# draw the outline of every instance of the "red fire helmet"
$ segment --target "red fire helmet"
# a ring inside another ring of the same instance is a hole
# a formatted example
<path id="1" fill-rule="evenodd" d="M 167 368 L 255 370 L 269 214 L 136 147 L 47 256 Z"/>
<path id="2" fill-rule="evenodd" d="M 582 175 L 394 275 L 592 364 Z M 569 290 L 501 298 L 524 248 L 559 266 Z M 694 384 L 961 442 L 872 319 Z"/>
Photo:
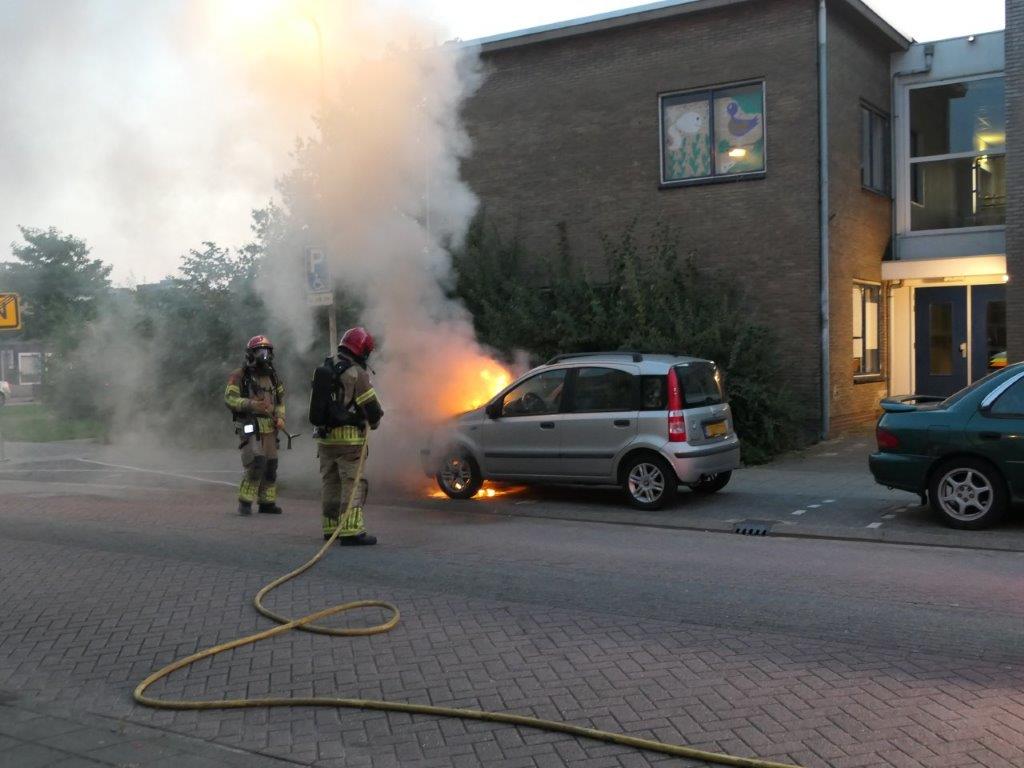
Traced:
<path id="1" fill-rule="evenodd" d="M 346 331 L 339 342 L 339 349 L 346 349 L 357 357 L 362 358 L 366 358 L 374 349 L 375 343 L 371 334 L 363 327 L 359 326 Z"/>
<path id="2" fill-rule="evenodd" d="M 273 349 L 273 344 L 267 336 L 263 335 L 256 335 L 249 340 L 246 346 L 247 351 L 253 351 L 262 348 Z"/>

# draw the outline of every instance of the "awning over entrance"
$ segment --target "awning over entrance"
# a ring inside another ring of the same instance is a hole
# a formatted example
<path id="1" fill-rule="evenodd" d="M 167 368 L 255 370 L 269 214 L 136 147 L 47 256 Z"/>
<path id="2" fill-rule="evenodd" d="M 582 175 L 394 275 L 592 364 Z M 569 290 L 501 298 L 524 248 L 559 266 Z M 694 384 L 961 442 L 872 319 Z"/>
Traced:
<path id="1" fill-rule="evenodd" d="M 887 261 L 882 263 L 882 279 L 886 281 L 921 279 L 961 278 L 987 276 L 1002 278 L 1007 272 L 1006 255 L 987 255 L 957 258 Z"/>

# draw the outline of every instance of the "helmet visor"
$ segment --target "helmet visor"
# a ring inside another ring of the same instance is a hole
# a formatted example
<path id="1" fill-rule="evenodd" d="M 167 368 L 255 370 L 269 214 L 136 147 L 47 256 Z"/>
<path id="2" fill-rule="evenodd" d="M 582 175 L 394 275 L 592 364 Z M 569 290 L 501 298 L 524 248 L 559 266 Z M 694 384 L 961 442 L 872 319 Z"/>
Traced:
<path id="1" fill-rule="evenodd" d="M 257 362 L 268 362 L 273 358 L 273 353 L 271 349 L 266 347 L 256 348 L 253 354 L 253 359 Z"/>

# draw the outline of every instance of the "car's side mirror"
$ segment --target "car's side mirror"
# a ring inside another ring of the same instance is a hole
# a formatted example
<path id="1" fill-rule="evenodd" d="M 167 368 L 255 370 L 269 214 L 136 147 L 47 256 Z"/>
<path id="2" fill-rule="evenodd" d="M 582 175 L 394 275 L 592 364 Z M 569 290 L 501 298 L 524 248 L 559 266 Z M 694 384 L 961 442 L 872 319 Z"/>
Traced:
<path id="1" fill-rule="evenodd" d="M 502 408 L 502 400 L 494 400 L 486 406 L 485 411 L 488 417 L 495 420 L 501 416 Z"/>

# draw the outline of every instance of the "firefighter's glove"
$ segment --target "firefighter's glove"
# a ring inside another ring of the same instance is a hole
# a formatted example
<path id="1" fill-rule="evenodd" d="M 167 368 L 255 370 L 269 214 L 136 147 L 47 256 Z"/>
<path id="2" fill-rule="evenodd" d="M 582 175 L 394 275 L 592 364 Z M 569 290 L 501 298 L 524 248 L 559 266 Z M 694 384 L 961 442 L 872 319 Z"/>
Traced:
<path id="1" fill-rule="evenodd" d="M 285 431 L 285 419 L 278 417 L 275 421 L 275 428 L 279 431 Z"/>

